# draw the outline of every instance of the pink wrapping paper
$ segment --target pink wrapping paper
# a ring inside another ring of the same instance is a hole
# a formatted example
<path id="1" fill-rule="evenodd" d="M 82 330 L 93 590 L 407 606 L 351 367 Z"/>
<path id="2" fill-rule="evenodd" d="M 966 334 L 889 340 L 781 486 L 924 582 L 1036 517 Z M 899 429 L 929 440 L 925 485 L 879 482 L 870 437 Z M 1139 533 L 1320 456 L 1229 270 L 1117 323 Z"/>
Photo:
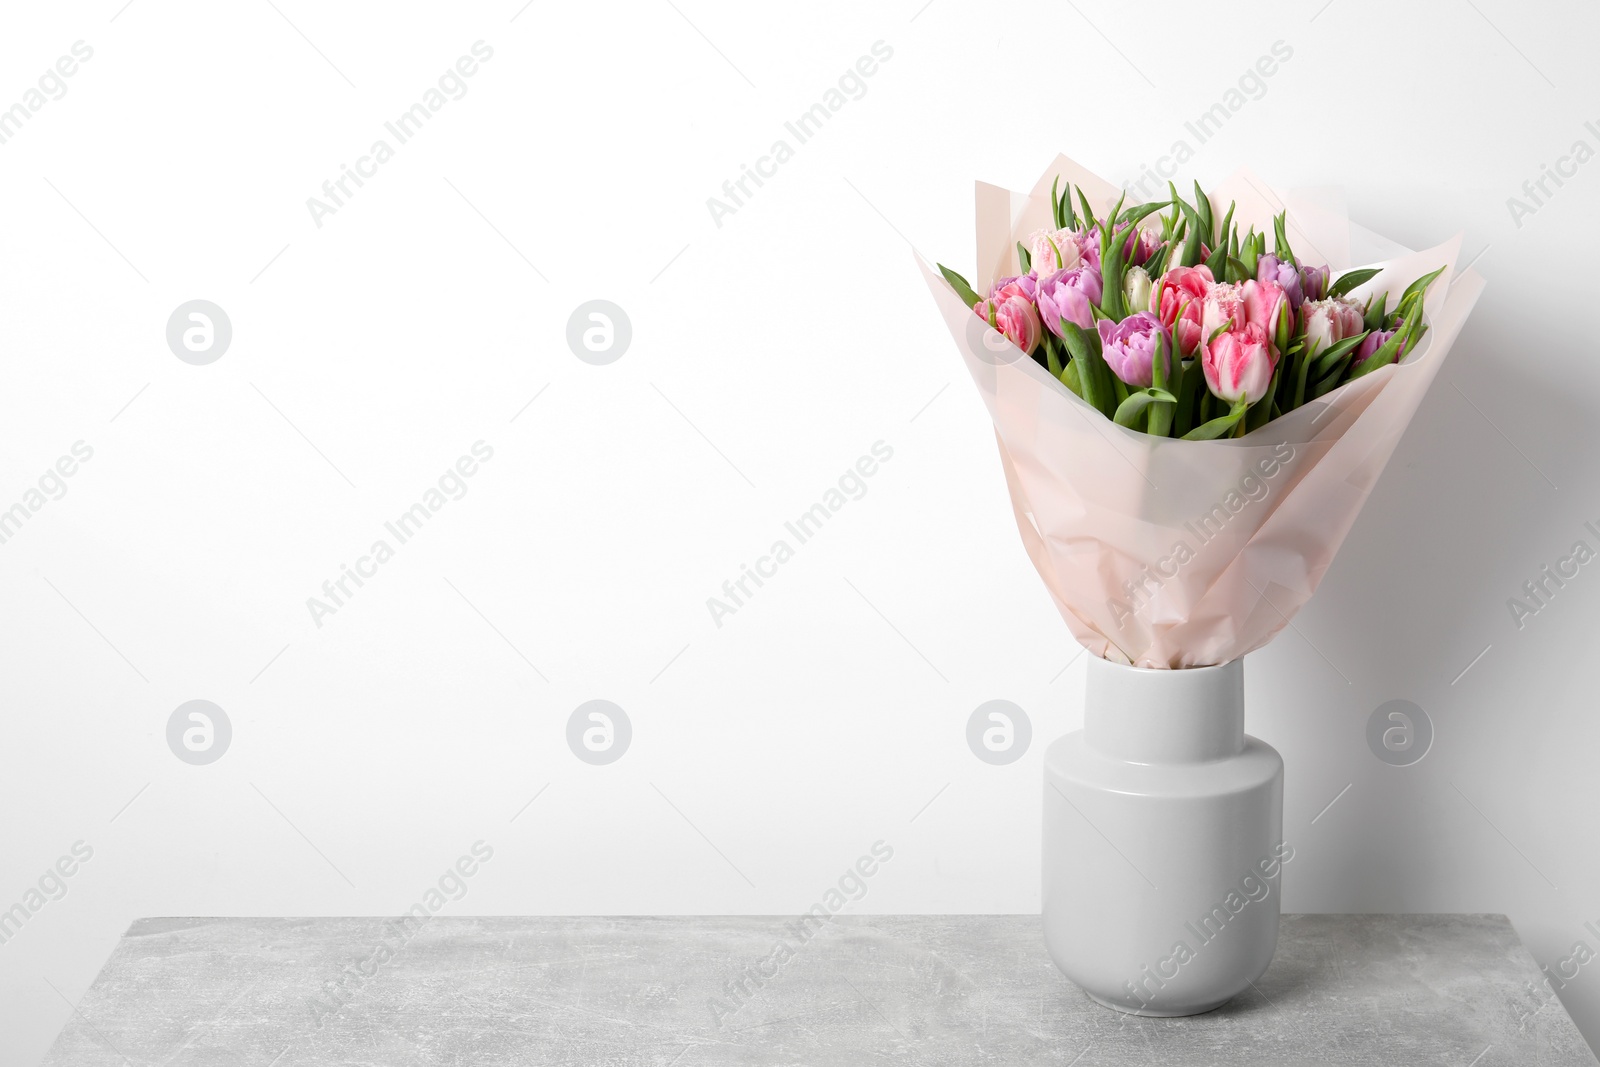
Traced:
<path id="1" fill-rule="evenodd" d="M 1311 597 L 1359 513 L 1483 287 L 1481 276 L 1456 270 L 1460 236 L 1434 248 L 1364 265 L 1349 263 L 1354 235 L 1362 234 L 1326 196 L 1278 194 L 1250 172 L 1241 171 L 1210 194 L 1218 218 L 1233 199 L 1240 228 L 1271 232 L 1273 216 L 1287 208 L 1289 242 L 1304 262 L 1331 264 L 1334 277 L 1359 265 L 1385 269 L 1351 295 L 1358 299 L 1388 289 L 1391 306 L 1413 279 L 1446 265 L 1423 305 L 1430 330 L 1403 362 L 1364 376 L 1240 438 L 1203 442 L 1154 437 L 1118 426 L 1066 389 L 1044 369 L 977 318 L 928 263 L 917 260 L 990 412 L 1022 541 L 1075 638 L 1095 656 L 1150 668 L 1179 668 L 1226 663 L 1266 644 Z M 978 290 L 1020 269 L 1014 244 L 1050 222 L 1049 184 L 1056 175 L 1084 190 L 1099 217 L 1107 215 L 1121 191 L 1061 156 L 1028 196 L 978 184 Z"/>

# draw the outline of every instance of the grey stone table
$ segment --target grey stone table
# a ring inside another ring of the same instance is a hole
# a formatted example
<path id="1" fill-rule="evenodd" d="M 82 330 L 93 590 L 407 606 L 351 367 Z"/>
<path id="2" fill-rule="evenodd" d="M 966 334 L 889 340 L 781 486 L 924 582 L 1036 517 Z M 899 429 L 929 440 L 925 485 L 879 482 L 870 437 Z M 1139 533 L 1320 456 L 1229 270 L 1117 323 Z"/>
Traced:
<path id="1" fill-rule="evenodd" d="M 133 923 L 46 1057 L 46 1065 L 237 1065 L 241 1067 L 465 1065 L 851 1065 L 875 1063 L 1028 1065 L 1188 1064 L 1593 1065 L 1596 1061 L 1504 917 L 1485 915 L 1286 916 L 1275 961 L 1254 989 L 1214 1013 L 1185 1019 L 1136 1018 L 1097 1006 L 1059 974 L 1043 950 L 1038 916 L 837 917 L 816 933 L 784 918 L 434 918 L 425 922 L 359 918 L 150 918 Z"/>

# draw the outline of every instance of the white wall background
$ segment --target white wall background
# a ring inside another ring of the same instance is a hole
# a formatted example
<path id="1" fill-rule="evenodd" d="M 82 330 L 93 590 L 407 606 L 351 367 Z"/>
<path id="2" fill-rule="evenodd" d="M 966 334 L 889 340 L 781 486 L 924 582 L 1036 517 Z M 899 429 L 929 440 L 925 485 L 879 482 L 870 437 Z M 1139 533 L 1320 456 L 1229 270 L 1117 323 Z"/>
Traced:
<path id="1" fill-rule="evenodd" d="M 477 839 L 496 849 L 451 913 L 794 913 L 804 909 L 876 838 L 896 848 L 859 911 L 1028 912 L 1038 909 L 1039 760 L 1045 743 L 1079 724 L 1083 664 L 1020 548 L 984 413 L 907 248 L 971 269 L 973 179 L 1026 188 L 1059 150 L 1116 179 L 1134 179 L 1279 39 L 1294 55 L 1186 168 L 1208 184 L 1249 163 L 1276 185 L 1344 185 L 1353 218 L 1416 248 L 1462 231 L 1489 289 L 1319 595 L 1288 632 L 1249 660 L 1250 727 L 1286 757 L 1289 911 L 1506 911 L 1539 961 L 1554 966 L 1600 917 L 1593 660 L 1600 582 L 1588 569 L 1519 632 L 1505 601 L 1600 518 L 1592 258 L 1600 163 L 1588 163 L 1519 227 L 1505 201 L 1580 140 L 1600 149 L 1593 5 L 1472 0 L 1195 5 L 897 3 L 764 6 L 685 0 L 317 6 L 298 1 L 98 0 L 90 4 L 9 6 L 0 16 L 0 108 L 18 101 L 80 39 L 94 56 L 0 148 L 0 507 L 9 507 L 80 439 L 94 455 L 0 550 L 0 908 L 15 902 L 79 839 L 95 854 L 0 950 L 0 1064 L 36 1063 L 130 920 L 147 915 L 400 913 Z M 704 603 L 879 439 L 895 450 L 868 489 L 719 630 Z M 495 455 L 432 523 L 319 629 L 304 603 L 480 439 Z M 304 205 L 480 39 L 494 58 L 320 230 Z M 894 54 L 840 113 L 719 229 L 704 204 L 881 39 Z M 570 711 L 593 697 L 617 701 L 632 717 L 633 747 L 610 767 L 580 763 L 563 740 Z M 967 751 L 965 719 L 991 697 L 1027 708 L 1036 742 L 1020 763 L 992 768 Z M 1438 734 L 1426 760 L 1396 769 L 1367 750 L 1367 717 L 1395 697 L 1423 706 Z M 616 301 L 633 321 L 632 347 L 609 367 L 580 363 L 563 340 L 568 314 L 591 297 Z M 195 297 L 223 306 L 235 333 L 223 359 L 191 367 L 166 348 L 167 316 Z M 196 697 L 225 708 L 235 735 L 220 762 L 190 767 L 166 747 L 168 715 Z M 1592 1042 L 1600 1041 L 1600 968 L 1585 967 L 1561 996 Z"/>

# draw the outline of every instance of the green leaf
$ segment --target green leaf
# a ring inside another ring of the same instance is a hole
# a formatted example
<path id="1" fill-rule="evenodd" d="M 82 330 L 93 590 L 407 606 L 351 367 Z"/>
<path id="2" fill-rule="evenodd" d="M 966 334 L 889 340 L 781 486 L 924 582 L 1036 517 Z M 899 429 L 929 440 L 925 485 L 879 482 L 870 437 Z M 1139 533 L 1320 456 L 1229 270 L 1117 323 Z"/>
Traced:
<path id="1" fill-rule="evenodd" d="M 1113 416 L 1115 409 L 1114 375 L 1103 359 L 1098 331 L 1084 330 L 1076 324 L 1064 319 L 1060 323 L 1062 337 L 1074 363 L 1079 366 L 1079 379 L 1083 389 L 1082 398 L 1109 418 Z"/>
<path id="2" fill-rule="evenodd" d="M 1421 298 L 1413 301 L 1407 319 L 1401 328 L 1397 329 L 1385 344 L 1350 372 L 1349 379 L 1353 380 L 1375 371 L 1395 361 L 1407 340 L 1420 326 L 1423 304 Z"/>
<path id="3" fill-rule="evenodd" d="M 1079 365 L 1077 361 L 1071 359 L 1058 376 L 1065 386 L 1076 395 L 1083 399 L 1083 391 L 1079 376 Z"/>
<path id="4" fill-rule="evenodd" d="M 1177 404 L 1177 397 L 1168 391 L 1168 363 L 1174 361 L 1172 354 L 1172 343 L 1166 332 L 1158 332 L 1156 350 L 1153 355 L 1151 389 L 1172 395 L 1172 403 L 1161 402 L 1149 409 L 1146 432 L 1156 436 L 1168 436 Z M 1181 366 L 1172 367 L 1181 382 Z"/>
<path id="5" fill-rule="evenodd" d="M 1329 347 L 1319 358 L 1314 374 L 1314 378 L 1320 378 L 1329 373 L 1335 363 L 1339 361 L 1340 357 L 1354 350 L 1368 335 L 1369 330 L 1340 341 Z"/>
<path id="6" fill-rule="evenodd" d="M 1220 228 L 1212 245 L 1227 248 L 1231 240 L 1236 241 L 1236 234 L 1233 230 L 1232 221 L 1237 202 L 1231 202 L 1223 220 Z M 1232 250 L 1236 250 L 1236 244 Z"/>
<path id="7" fill-rule="evenodd" d="M 1232 432 L 1247 411 L 1247 402 L 1242 400 L 1236 402 L 1228 414 L 1211 420 L 1185 434 L 1182 439 L 1195 441 L 1212 440 Z"/>
<path id="8" fill-rule="evenodd" d="M 1149 216 L 1170 206 L 1166 201 L 1155 201 L 1130 208 L 1124 213 L 1121 221 L 1136 225 Z"/>
<path id="9" fill-rule="evenodd" d="M 1122 206 L 1126 198 L 1126 188 L 1119 197 L 1108 219 L 1103 221 L 1103 235 L 1112 233 L 1116 228 L 1121 212 Z"/>
<path id="10" fill-rule="evenodd" d="M 1022 274 L 1027 274 L 1031 272 L 1031 255 L 1025 246 L 1019 241 L 1017 247 Z"/>
<path id="11" fill-rule="evenodd" d="M 1316 382 L 1311 388 L 1307 400 L 1318 399 L 1343 383 L 1340 380 L 1342 373 L 1330 375 Z"/>
<path id="12" fill-rule="evenodd" d="M 1347 272 L 1341 275 L 1329 288 L 1329 296 L 1341 296 L 1351 291 L 1382 272 L 1382 268 L 1365 268 Z"/>
<path id="13" fill-rule="evenodd" d="M 1427 289 L 1431 284 L 1446 268 L 1442 266 L 1436 270 L 1425 276 L 1416 280 L 1405 290 L 1400 299 L 1400 303 L 1404 304 L 1406 300 L 1414 295 L 1424 296 Z"/>
<path id="14" fill-rule="evenodd" d="M 1330 382 L 1329 388 L 1341 383 L 1345 380 L 1345 374 L 1353 360 L 1355 353 L 1347 352 L 1337 357 L 1330 369 L 1319 379 L 1319 383 L 1325 381 Z M 1319 392 L 1314 395 L 1321 395 Z"/>
<path id="15" fill-rule="evenodd" d="M 1286 234 L 1286 212 L 1281 212 L 1274 220 L 1275 254 L 1279 260 L 1293 263 L 1297 267 L 1299 266 L 1299 262 L 1292 252 Z"/>
<path id="16" fill-rule="evenodd" d="M 1060 229 L 1063 225 L 1060 207 L 1060 200 L 1057 192 L 1060 179 L 1059 173 L 1053 179 L 1051 189 L 1051 215 L 1055 229 Z"/>
<path id="17" fill-rule="evenodd" d="M 1063 227 L 1076 231 L 1080 229 L 1080 221 L 1072 202 L 1072 185 L 1068 182 L 1061 198 L 1061 212 L 1063 219 Z"/>
<path id="18" fill-rule="evenodd" d="M 1156 281 L 1164 271 L 1165 266 L 1171 246 L 1167 244 L 1163 244 L 1153 253 L 1143 266 L 1152 279 L 1152 281 Z"/>
<path id="19" fill-rule="evenodd" d="M 1152 361 L 1152 388 L 1165 391 L 1167 384 L 1167 364 L 1170 358 L 1171 343 L 1167 334 L 1162 330 L 1158 330 L 1156 334 L 1156 343 Z"/>
<path id="20" fill-rule="evenodd" d="M 1045 238 L 1055 255 L 1055 261 L 1058 266 L 1064 262 L 1064 257 L 1061 248 L 1057 243 L 1054 236 L 1050 236 Z"/>
<path id="21" fill-rule="evenodd" d="M 1113 421 L 1125 427 L 1133 428 L 1135 421 L 1151 403 L 1162 402 L 1176 403 L 1176 397 L 1164 390 L 1151 387 L 1131 391 L 1126 399 L 1121 402 L 1115 413 Z"/>
<path id="22" fill-rule="evenodd" d="M 1232 283 L 1239 283 L 1254 278 L 1254 272 L 1241 260 L 1231 255 L 1227 257 L 1225 266 L 1226 280 Z"/>
<path id="23" fill-rule="evenodd" d="M 1194 182 L 1195 204 L 1195 213 L 1203 230 L 1202 241 L 1207 244 L 1215 244 L 1213 222 L 1213 215 L 1210 201 L 1197 180 Z"/>
<path id="24" fill-rule="evenodd" d="M 1213 251 L 1208 259 L 1206 259 L 1205 264 L 1211 272 L 1213 277 L 1220 280 L 1224 278 L 1226 272 L 1227 250 L 1225 245 L 1219 245 Z"/>
<path id="25" fill-rule="evenodd" d="M 1051 334 L 1047 331 L 1042 331 L 1045 335 L 1046 366 L 1050 373 L 1058 378 L 1062 376 L 1064 369 L 1062 363 Z"/>
<path id="26" fill-rule="evenodd" d="M 1102 297 L 1100 307 L 1112 321 L 1119 322 L 1126 314 L 1122 290 L 1126 241 L 1119 237 L 1107 243 L 1103 241 L 1101 260 Z"/>
<path id="27" fill-rule="evenodd" d="M 1179 250 L 1174 262 L 1170 263 L 1169 267 L 1176 266 L 1193 267 L 1200 261 L 1201 241 L 1201 232 L 1199 226 L 1190 226 L 1184 241 Z"/>
<path id="28" fill-rule="evenodd" d="M 1364 315 L 1364 326 L 1368 331 L 1381 329 L 1386 318 L 1386 310 L 1388 298 L 1388 292 L 1382 292 L 1370 298 Z"/>
<path id="29" fill-rule="evenodd" d="M 1096 220 L 1088 200 L 1081 187 L 1077 189 L 1078 198 L 1083 210 L 1083 230 L 1092 229 L 1096 223 Z"/>
<path id="30" fill-rule="evenodd" d="M 939 263 L 938 268 L 942 275 L 955 291 L 963 300 L 966 306 L 970 309 L 982 299 L 962 276 Z"/>
<path id="31" fill-rule="evenodd" d="M 1179 360 L 1175 369 L 1178 379 L 1177 393 L 1178 401 L 1172 420 L 1171 434 L 1180 437 L 1192 429 L 1196 422 L 1196 412 L 1199 402 L 1200 391 L 1204 388 L 1203 373 L 1198 360 Z"/>

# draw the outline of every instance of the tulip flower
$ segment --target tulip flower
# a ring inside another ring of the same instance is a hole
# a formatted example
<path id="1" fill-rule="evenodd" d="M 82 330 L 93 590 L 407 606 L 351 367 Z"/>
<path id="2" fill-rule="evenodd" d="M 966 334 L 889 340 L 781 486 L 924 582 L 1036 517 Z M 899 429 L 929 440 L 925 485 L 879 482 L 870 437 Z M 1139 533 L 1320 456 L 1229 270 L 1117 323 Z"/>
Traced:
<path id="1" fill-rule="evenodd" d="M 1152 280 L 1143 267 L 1134 266 L 1124 273 L 1122 285 L 1125 304 L 1127 308 L 1143 311 L 1151 302 Z"/>
<path id="2" fill-rule="evenodd" d="M 1023 274 L 1023 275 L 1004 277 L 995 282 L 989 293 L 989 299 L 997 301 L 1017 296 L 1032 303 L 1036 299 L 1037 279 L 1033 274 Z"/>
<path id="3" fill-rule="evenodd" d="M 1300 266 L 1300 271 L 1302 292 L 1305 300 L 1319 300 L 1326 297 L 1328 290 L 1331 273 L 1327 264 L 1319 267 Z M 1294 310 L 1298 310 L 1298 304 Z"/>
<path id="4" fill-rule="evenodd" d="M 1358 366 L 1375 353 L 1386 343 L 1391 339 L 1396 331 L 1392 330 L 1378 330 L 1370 332 L 1357 347 L 1351 362 L 1351 368 Z M 1403 343 L 1399 352 L 1396 357 L 1397 362 L 1405 353 L 1405 347 Z"/>
<path id="5" fill-rule="evenodd" d="M 1215 396 L 1228 401 L 1252 403 L 1262 398 L 1270 387 L 1276 364 L 1276 359 L 1266 331 L 1258 324 L 1251 322 L 1241 327 L 1219 333 L 1203 343 L 1202 367 L 1208 387 Z"/>
<path id="6" fill-rule="evenodd" d="M 1050 230 L 1042 228 L 1029 235 L 1027 243 L 1032 265 L 1032 272 L 1037 279 L 1053 272 L 1079 266 L 1082 260 L 1080 235 L 1069 229 Z"/>
<path id="7" fill-rule="evenodd" d="M 1305 298 L 1302 272 L 1292 262 L 1282 261 L 1272 254 L 1264 254 L 1258 258 L 1256 281 L 1261 282 L 1273 282 L 1282 288 L 1289 300 L 1292 309 L 1297 311 Z"/>
<path id="8" fill-rule="evenodd" d="M 1333 297 L 1327 299 L 1306 301 L 1300 308 L 1300 327 L 1306 336 L 1308 347 L 1313 345 L 1316 350 L 1325 350 L 1338 342 L 1361 332 L 1363 328 L 1363 314 L 1361 306 L 1343 297 Z"/>
<path id="9" fill-rule="evenodd" d="M 1171 330 L 1175 344 L 1183 357 L 1193 356 L 1202 338 L 1201 315 L 1203 300 L 1215 284 L 1211 271 L 1204 264 L 1194 267 L 1175 267 L 1167 270 L 1152 290 L 1148 306 L 1150 311 L 1158 315 L 1162 324 Z"/>
<path id="10" fill-rule="evenodd" d="M 1213 287 L 1206 296 L 1202 307 L 1201 328 L 1203 337 L 1208 338 L 1221 327 L 1231 332 L 1250 324 L 1259 327 L 1271 345 L 1274 341 L 1281 309 L 1289 297 L 1276 282 L 1248 280 L 1241 284 L 1220 284 Z"/>
<path id="11" fill-rule="evenodd" d="M 1155 355 L 1162 354 L 1165 380 L 1170 381 L 1172 373 L 1171 338 L 1169 332 L 1153 313 L 1141 311 L 1116 324 L 1102 319 L 1096 324 L 1102 343 L 1102 356 L 1116 376 L 1129 386 L 1148 387 L 1152 385 Z"/>
<path id="12" fill-rule="evenodd" d="M 1098 269 L 1083 265 L 1042 276 L 1037 285 L 1037 305 L 1045 327 L 1058 336 L 1062 335 L 1061 322 L 1064 318 L 1086 330 L 1094 329 L 1092 306 L 1098 305 L 1103 295 L 1102 281 Z"/>
<path id="13" fill-rule="evenodd" d="M 1038 345 L 1042 336 L 1040 320 L 1032 302 L 1020 295 L 1010 295 L 978 301 L 974 306 L 975 314 L 1000 332 L 1026 354 L 1031 354 Z"/>
<path id="14" fill-rule="evenodd" d="M 1100 250 L 1098 232 L 1098 228 L 1076 235 L 1082 263 L 1091 266 L 1097 271 L 1101 268 Z"/>

